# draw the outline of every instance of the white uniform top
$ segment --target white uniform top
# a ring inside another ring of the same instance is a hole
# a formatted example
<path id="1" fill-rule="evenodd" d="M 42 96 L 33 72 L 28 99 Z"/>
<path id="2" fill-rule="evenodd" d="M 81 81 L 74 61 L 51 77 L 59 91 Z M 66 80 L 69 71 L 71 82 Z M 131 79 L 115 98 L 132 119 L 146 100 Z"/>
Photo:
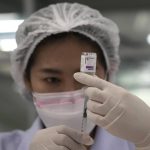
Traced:
<path id="1" fill-rule="evenodd" d="M 33 124 L 28 130 L 24 131 L 19 130 L 15 130 L 11 132 L 4 132 L 0 133 L 0 150 L 29 150 L 29 145 L 32 138 L 35 132 L 41 129 L 41 123 L 39 118 L 37 118 Z M 135 146 L 132 143 L 114 136 L 109 133 L 103 129 L 102 128 L 98 128 L 95 139 L 95 142 L 91 148 L 91 150 L 135 150 Z"/>

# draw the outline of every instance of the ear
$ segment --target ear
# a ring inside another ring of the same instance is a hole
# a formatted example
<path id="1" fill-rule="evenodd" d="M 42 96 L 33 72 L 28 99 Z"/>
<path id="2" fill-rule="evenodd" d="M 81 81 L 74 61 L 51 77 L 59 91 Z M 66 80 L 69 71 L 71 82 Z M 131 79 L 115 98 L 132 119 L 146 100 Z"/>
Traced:
<path id="1" fill-rule="evenodd" d="M 24 79 L 25 85 L 29 91 L 32 91 L 32 88 L 30 79 L 27 79 L 25 76 Z"/>

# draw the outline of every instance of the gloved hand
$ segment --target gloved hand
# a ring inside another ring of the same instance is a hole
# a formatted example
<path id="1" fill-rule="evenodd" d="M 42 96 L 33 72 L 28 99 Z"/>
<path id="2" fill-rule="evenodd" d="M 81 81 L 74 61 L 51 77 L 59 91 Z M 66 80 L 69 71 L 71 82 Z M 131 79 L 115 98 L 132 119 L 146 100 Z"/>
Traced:
<path id="1" fill-rule="evenodd" d="M 87 114 L 90 119 L 96 124 L 99 126 L 104 128 L 109 132 L 114 135 L 119 137 L 134 142 L 138 150 L 150 150 L 150 109 L 142 100 L 126 91 L 126 90 L 111 83 L 101 79 L 95 76 L 88 75 L 80 72 L 81 73 L 76 73 L 74 74 L 74 78 L 79 82 L 88 86 L 88 87 L 85 91 L 86 95 L 90 98 L 87 104 Z"/>
<path id="2" fill-rule="evenodd" d="M 63 125 L 59 126 L 57 126 L 44 129 L 41 130 L 36 133 L 31 142 L 29 150 L 86 150 L 86 146 L 92 145 L 93 143 L 93 142 L 92 138 L 88 135 L 75 130 L 70 128 Z"/>

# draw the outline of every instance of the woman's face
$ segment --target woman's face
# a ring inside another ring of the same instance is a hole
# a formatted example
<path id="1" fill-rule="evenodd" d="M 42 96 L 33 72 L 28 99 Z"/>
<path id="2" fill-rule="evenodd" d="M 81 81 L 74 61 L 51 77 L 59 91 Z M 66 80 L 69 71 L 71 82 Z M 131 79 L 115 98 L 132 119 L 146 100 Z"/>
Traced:
<path id="1" fill-rule="evenodd" d="M 87 52 L 91 52 L 93 48 L 88 44 L 80 42 L 74 38 L 73 37 L 72 38 L 68 38 L 64 39 L 66 40 L 49 43 L 45 45 L 41 46 L 36 49 L 37 54 L 33 64 L 31 68 L 30 76 L 30 80 L 26 81 L 28 82 L 27 84 L 31 91 L 42 93 L 56 92 L 71 91 L 79 89 L 83 86 L 79 83 L 73 78 L 73 74 L 80 71 L 80 63 L 81 53 L 86 51 Z M 103 79 L 105 75 L 104 70 L 101 64 L 97 63 L 97 70 L 96 74 Z"/>

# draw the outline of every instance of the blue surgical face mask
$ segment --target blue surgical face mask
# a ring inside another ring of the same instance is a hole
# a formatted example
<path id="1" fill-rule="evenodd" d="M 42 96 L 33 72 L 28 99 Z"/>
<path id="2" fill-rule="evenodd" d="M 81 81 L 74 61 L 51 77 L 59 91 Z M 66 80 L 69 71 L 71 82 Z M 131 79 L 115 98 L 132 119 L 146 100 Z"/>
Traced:
<path id="1" fill-rule="evenodd" d="M 81 90 L 65 92 L 49 93 L 37 93 L 33 92 L 33 98 L 36 109 L 41 119 L 47 128 L 48 127 L 60 125 L 65 125 L 78 130 L 81 130 L 82 124 L 83 110 L 85 97 L 83 89 L 81 89 Z M 94 128 L 95 124 L 93 124 L 88 118 L 87 121 L 86 132 L 88 132 L 88 133 Z"/>

